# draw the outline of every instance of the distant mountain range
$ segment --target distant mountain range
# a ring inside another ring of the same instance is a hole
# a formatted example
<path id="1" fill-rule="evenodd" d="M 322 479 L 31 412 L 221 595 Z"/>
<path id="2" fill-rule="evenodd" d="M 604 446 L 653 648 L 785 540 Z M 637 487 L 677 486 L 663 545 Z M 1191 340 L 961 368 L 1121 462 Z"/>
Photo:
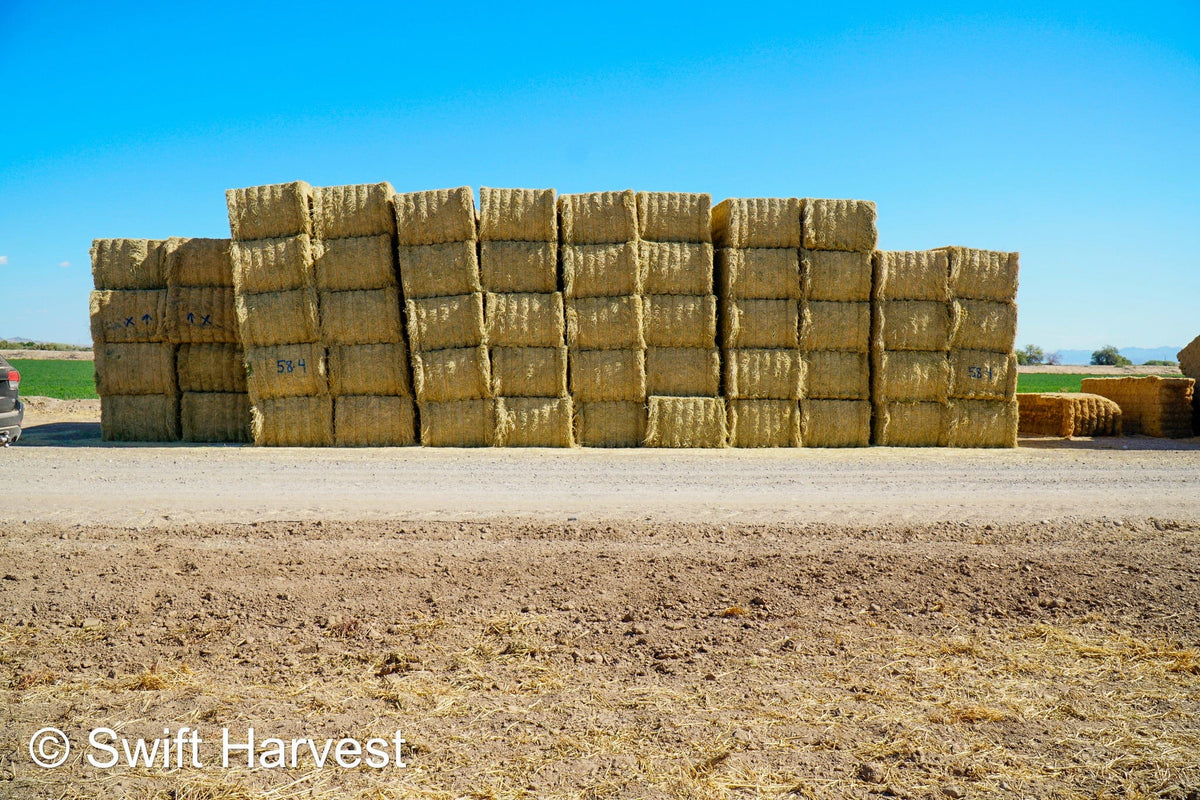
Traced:
<path id="1" fill-rule="evenodd" d="M 1183 347 L 1175 346 L 1162 346 L 1154 348 L 1126 347 L 1119 348 L 1120 354 L 1131 360 L 1135 364 L 1142 364 L 1149 360 L 1165 360 L 1176 361 L 1178 352 Z M 1093 350 L 1058 350 L 1061 357 L 1061 363 L 1085 365 L 1090 363 Z"/>

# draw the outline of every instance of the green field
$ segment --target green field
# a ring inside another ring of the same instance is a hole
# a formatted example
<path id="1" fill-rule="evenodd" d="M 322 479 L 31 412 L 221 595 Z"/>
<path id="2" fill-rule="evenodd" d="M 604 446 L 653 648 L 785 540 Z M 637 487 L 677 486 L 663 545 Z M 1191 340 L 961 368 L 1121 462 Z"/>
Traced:
<path id="1" fill-rule="evenodd" d="M 1062 373 L 1022 373 L 1018 375 L 1017 393 L 1046 392 L 1080 392 L 1082 379 L 1092 377 L 1130 377 L 1122 374 L 1105 375 Z M 1164 373 L 1162 375 L 1179 377 L 1178 373 Z"/>
<path id="2" fill-rule="evenodd" d="M 73 360 L 10 359 L 11 365 L 21 373 L 20 394 L 24 396 L 43 396 L 62 399 L 76 399 L 97 398 L 93 374 L 94 368 L 92 360 Z"/>

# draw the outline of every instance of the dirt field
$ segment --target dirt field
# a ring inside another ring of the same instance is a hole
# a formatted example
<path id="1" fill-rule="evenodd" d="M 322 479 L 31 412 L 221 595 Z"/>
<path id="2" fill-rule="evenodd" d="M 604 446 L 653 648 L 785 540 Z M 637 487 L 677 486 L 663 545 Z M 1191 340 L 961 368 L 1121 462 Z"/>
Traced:
<path id="1" fill-rule="evenodd" d="M 325 798 L 1171 797 L 1185 800 L 1200 790 L 1200 443 L 1133 438 L 1089 441 L 1025 440 L 1017 451 L 572 452 L 411 450 L 314 451 L 243 448 L 101 446 L 89 406 L 31 406 L 27 439 L 0 454 L 8 485 L 0 515 L 0 797 Z M 401 730 L 404 767 L 321 768 L 303 743 L 294 766 L 220 764 L 222 729 L 240 744 L 251 727 L 263 739 L 391 739 Z M 90 766 L 88 732 L 103 727 L 128 740 L 176 737 L 183 726 L 199 731 L 199 763 Z M 47 725 L 62 729 L 74 745 L 63 767 L 35 767 L 28 741 Z"/>

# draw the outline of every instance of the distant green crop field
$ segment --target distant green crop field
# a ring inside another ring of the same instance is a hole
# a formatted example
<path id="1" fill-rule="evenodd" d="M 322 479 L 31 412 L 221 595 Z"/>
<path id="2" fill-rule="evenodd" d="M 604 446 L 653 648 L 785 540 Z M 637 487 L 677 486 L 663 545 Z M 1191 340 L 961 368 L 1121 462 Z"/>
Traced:
<path id="1" fill-rule="evenodd" d="M 80 399 L 97 398 L 94 380 L 94 366 L 92 361 L 83 361 L 44 359 L 9 359 L 11 365 L 21 373 L 20 394 L 26 396 L 43 396 L 62 399 Z"/>
<path id="2" fill-rule="evenodd" d="M 1017 393 L 1050 392 L 1081 392 L 1081 382 L 1084 378 L 1107 377 L 1130 377 L 1126 374 L 1098 375 L 1094 374 L 1052 373 L 1020 373 L 1018 377 Z M 1162 373 L 1170 376 L 1179 377 L 1177 373 Z"/>

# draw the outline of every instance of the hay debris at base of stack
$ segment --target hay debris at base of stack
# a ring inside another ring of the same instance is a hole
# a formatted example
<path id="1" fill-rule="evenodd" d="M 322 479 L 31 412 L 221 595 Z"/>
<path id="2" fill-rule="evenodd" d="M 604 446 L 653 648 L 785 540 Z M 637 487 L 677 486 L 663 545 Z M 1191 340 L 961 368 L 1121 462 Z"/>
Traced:
<path id="1" fill-rule="evenodd" d="M 100 396 L 101 406 L 101 438 L 105 441 L 140 442 L 155 442 L 178 441 L 181 435 L 179 420 L 179 398 L 177 394 L 105 395 Z"/>
<path id="2" fill-rule="evenodd" d="M 292 183 L 259 186 L 227 190 L 226 197 L 232 239 L 242 241 L 271 239 L 312 233 L 313 188 L 304 182 L 298 181 Z"/>
<path id="3" fill-rule="evenodd" d="M 869 447 L 871 434 L 871 403 L 867 400 L 806 399 L 800 403 L 801 419 L 801 442 L 803 447 Z"/>
<path id="4" fill-rule="evenodd" d="M 317 343 L 301 343 L 247 348 L 244 353 L 247 390 L 254 401 L 270 398 L 326 395 L 329 390 L 325 348 Z"/>
<path id="5" fill-rule="evenodd" d="M 328 447 L 334 445 L 333 422 L 333 400 L 328 395 L 291 397 L 265 398 L 254 401 L 251 411 L 252 421 L 252 437 L 255 444 L 262 446 L 311 447 Z"/>
<path id="6" fill-rule="evenodd" d="M 496 440 L 495 400 L 489 399 L 472 399 L 468 400 L 445 402 L 425 402 L 420 405 L 420 445 L 425 446 L 452 447 L 493 447 Z"/>
<path id="7" fill-rule="evenodd" d="M 244 392 L 182 392 L 180 406 L 180 423 L 182 440 L 186 442 L 209 443 L 247 443 L 251 441 L 251 407 L 248 394 Z"/>
<path id="8" fill-rule="evenodd" d="M 953 399 L 948 403 L 948 420 L 946 446 L 958 448 L 1011 448 L 1017 446 L 1019 414 L 1017 401 L 988 401 Z"/>
<path id="9" fill-rule="evenodd" d="M 842 251 L 864 253 L 868 254 L 875 250 L 878 237 L 876 220 L 877 216 L 875 202 L 858 200 L 805 198 L 802 202 L 803 247 L 808 250 Z"/>
<path id="10" fill-rule="evenodd" d="M 574 446 L 573 423 L 573 405 L 570 397 L 499 397 L 496 401 L 496 447 L 570 447 Z"/>
<path id="11" fill-rule="evenodd" d="M 179 388 L 182 393 L 247 393 L 245 362 L 243 350 L 239 344 L 223 343 L 196 343 L 182 345 L 177 349 L 176 362 Z"/>
<path id="12" fill-rule="evenodd" d="M 1139 434 L 1164 438 L 1184 438 L 1192 436 L 1192 403 L 1194 398 L 1195 380 L 1190 378 L 1166 378 L 1157 376 L 1111 378 L 1084 378 L 1080 386 L 1084 393 L 1100 395 L 1117 403 L 1121 410 L 1122 428 L 1126 435 Z"/>
<path id="13" fill-rule="evenodd" d="M 1076 436 L 1120 436 L 1122 431 L 1122 412 L 1116 402 L 1099 395 L 1080 393 L 1023 393 L 1017 395 L 1019 415 L 1019 433 L 1023 435 L 1043 435 L 1070 438 Z"/>
<path id="14" fill-rule="evenodd" d="M 724 399 L 719 397 L 666 397 L 650 396 L 648 400 L 648 413 L 645 446 L 661 448 L 721 448 L 727 446 L 728 439 L 726 411 Z"/>
<path id="15" fill-rule="evenodd" d="M 415 406 L 412 396 L 389 395 L 343 395 L 334 397 L 334 420 L 335 442 L 336 446 L 371 447 L 414 446 L 416 441 Z"/>
<path id="16" fill-rule="evenodd" d="M 775 399 L 731 399 L 727 401 L 729 444 L 734 447 L 760 448 L 801 447 L 801 421 L 799 405 L 795 400 Z"/>
<path id="17" fill-rule="evenodd" d="M 494 347 L 490 349 L 492 389 L 494 397 L 563 397 L 568 395 L 568 349 L 564 346 L 548 348 L 520 347 Z"/>
<path id="18" fill-rule="evenodd" d="M 648 412 L 646 403 L 642 401 L 621 401 L 581 402 L 575 400 L 574 430 L 576 443 L 585 447 L 605 447 L 620 448 L 641 447 L 645 440 Z"/>
<path id="19" fill-rule="evenodd" d="M 684 347 L 672 348 L 648 347 L 645 352 L 646 390 L 648 395 L 673 396 L 681 397 L 692 396 L 720 397 L 721 364 L 720 351 L 716 348 Z"/>
<path id="20" fill-rule="evenodd" d="M 313 190 L 312 218 L 314 237 L 324 240 L 331 240 L 384 235 L 391 237 L 395 229 L 395 214 L 392 203 L 394 192 L 389 183 L 381 183 L 318 187 Z"/>

